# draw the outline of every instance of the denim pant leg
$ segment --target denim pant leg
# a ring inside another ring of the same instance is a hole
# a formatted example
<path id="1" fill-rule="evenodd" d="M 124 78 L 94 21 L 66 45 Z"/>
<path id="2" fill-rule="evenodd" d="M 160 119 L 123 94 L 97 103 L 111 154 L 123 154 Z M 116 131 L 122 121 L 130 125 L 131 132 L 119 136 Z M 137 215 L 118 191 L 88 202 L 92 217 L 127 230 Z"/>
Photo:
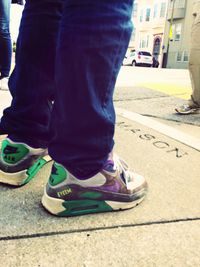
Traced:
<path id="1" fill-rule="evenodd" d="M 3 132 L 7 133 L 10 138 L 16 141 L 22 141 L 34 147 L 47 147 L 54 133 L 49 131 L 49 126 L 52 108 L 50 100 L 54 98 L 55 62 L 55 55 L 60 21 L 63 9 L 63 0 L 42 0 L 38 1 L 32 0 L 27 0 L 22 16 L 17 44 L 16 59 L 16 65 L 9 81 L 9 87 L 13 98 L 11 106 L 5 110 L 1 122 L 0 127 Z"/>
<path id="2" fill-rule="evenodd" d="M 0 77 L 8 77 L 10 72 L 11 62 L 12 52 L 12 48 L 10 32 L 10 26 L 9 28 L 10 20 L 10 14 L 11 0 L 0 0 Z"/>
<path id="3" fill-rule="evenodd" d="M 113 92 L 117 76 L 127 49 L 132 29 L 131 16 L 133 0 L 127 0 L 66 0 L 65 3 L 64 14 L 62 18 L 56 62 L 56 89 L 55 103 L 52 115 L 52 125 L 56 130 L 56 137 L 49 146 L 49 152 L 53 159 L 62 164 L 71 172 L 79 178 L 83 178 L 91 176 L 95 174 L 101 169 L 114 145 L 113 137 L 114 133 L 115 117 L 115 113 L 113 105 Z"/>

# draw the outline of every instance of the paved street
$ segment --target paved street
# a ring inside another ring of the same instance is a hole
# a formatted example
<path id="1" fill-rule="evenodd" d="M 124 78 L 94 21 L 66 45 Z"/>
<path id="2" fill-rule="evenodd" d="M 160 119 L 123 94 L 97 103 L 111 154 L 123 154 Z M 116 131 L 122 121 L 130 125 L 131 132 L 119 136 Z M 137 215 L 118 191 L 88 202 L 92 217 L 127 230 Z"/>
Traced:
<path id="1" fill-rule="evenodd" d="M 91 267 L 95 266 L 132 267 L 199 267 L 200 263 L 200 208 L 199 190 L 200 186 L 200 114 L 184 116 L 177 115 L 174 110 L 175 106 L 182 104 L 189 97 L 191 90 L 188 70 L 170 70 L 127 67 L 122 67 L 117 83 L 114 98 L 117 116 L 115 140 L 117 153 L 127 160 L 132 168 L 146 177 L 149 185 L 149 191 L 146 199 L 137 207 L 127 211 L 92 215 L 70 218 L 58 218 L 50 215 L 41 207 L 40 200 L 52 164 L 47 165 L 28 185 L 15 189 L 0 185 L 0 243 L 1 249 L 0 253 L 1 267 L 20 267 L 25 266 L 36 267 L 66 267 Z M 10 101 L 9 92 L 0 91 L 0 112 Z"/>

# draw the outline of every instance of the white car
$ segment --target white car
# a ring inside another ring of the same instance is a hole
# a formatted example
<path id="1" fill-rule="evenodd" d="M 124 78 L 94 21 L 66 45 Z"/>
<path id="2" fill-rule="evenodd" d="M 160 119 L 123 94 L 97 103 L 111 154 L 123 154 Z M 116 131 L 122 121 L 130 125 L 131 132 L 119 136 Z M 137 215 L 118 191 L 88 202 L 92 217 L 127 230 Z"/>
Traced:
<path id="1" fill-rule="evenodd" d="M 144 51 L 134 51 L 132 52 L 131 52 L 127 55 L 125 57 L 123 61 L 123 65 L 142 66 L 151 67 L 153 63 L 153 58 L 151 54 L 151 53 Z"/>

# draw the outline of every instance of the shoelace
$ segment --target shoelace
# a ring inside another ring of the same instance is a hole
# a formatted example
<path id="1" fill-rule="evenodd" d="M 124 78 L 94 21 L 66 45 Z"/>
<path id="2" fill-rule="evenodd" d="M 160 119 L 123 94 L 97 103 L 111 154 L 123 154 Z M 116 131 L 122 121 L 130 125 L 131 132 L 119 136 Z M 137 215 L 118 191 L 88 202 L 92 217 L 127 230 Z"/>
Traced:
<path id="1" fill-rule="evenodd" d="M 183 104 L 182 109 L 184 110 L 197 109 L 198 109 L 198 107 L 187 105 L 189 104 Z"/>
<path id="2" fill-rule="evenodd" d="M 114 168 L 119 171 L 121 177 L 124 181 L 127 184 L 130 180 L 129 166 L 128 165 L 124 160 L 120 158 L 115 154 L 113 156 L 114 164 Z"/>

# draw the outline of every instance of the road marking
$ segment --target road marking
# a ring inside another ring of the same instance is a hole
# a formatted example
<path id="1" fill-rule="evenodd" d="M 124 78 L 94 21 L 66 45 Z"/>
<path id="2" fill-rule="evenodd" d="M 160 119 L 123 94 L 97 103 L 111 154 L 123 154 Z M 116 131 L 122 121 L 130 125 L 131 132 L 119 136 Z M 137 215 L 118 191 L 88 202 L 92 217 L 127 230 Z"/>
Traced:
<path id="1" fill-rule="evenodd" d="M 190 98 L 191 92 L 191 87 L 189 86 L 180 85 L 167 83 L 151 83 L 145 84 L 147 83 L 141 83 L 140 86 L 143 87 L 158 91 L 166 94 L 169 95 L 186 100 Z"/>
<path id="2" fill-rule="evenodd" d="M 151 118 L 146 117 L 137 113 L 131 112 L 120 108 L 116 108 L 116 114 L 133 121 L 148 127 L 161 133 L 186 145 L 193 148 L 198 151 L 200 151 L 200 139 L 184 133 L 181 131 L 177 130 L 170 126 L 168 126 L 157 121 Z"/>

